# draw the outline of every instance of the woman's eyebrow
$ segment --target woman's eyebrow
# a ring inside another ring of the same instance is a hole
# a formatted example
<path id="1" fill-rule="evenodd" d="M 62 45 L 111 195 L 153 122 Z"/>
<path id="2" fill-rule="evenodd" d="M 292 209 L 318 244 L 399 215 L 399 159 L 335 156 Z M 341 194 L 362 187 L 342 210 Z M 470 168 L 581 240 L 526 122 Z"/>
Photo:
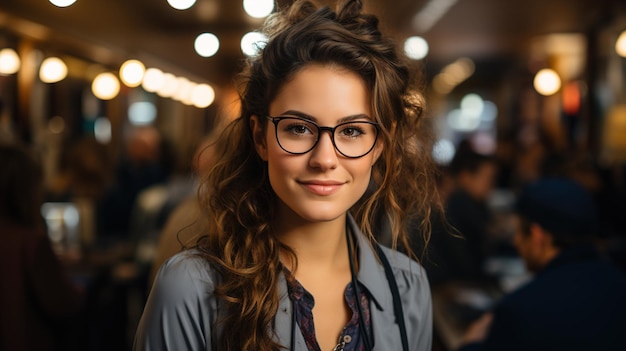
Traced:
<path id="1" fill-rule="evenodd" d="M 288 110 L 278 115 L 281 116 L 294 116 L 299 117 L 310 120 L 316 122 L 317 122 L 317 119 L 314 117 L 303 112 L 294 110 Z"/>
<path id="2" fill-rule="evenodd" d="M 292 110 L 288 110 L 281 113 L 280 116 L 294 116 L 299 117 L 313 121 L 318 122 L 317 118 L 300 111 Z M 360 119 L 372 120 L 371 117 L 366 114 L 356 114 L 340 118 L 337 123 L 342 123 Z"/>
<path id="3" fill-rule="evenodd" d="M 352 121 L 362 119 L 372 120 L 372 118 L 366 114 L 354 114 L 356 115 L 352 115 L 344 117 L 338 120 L 338 123 L 340 123 Z"/>

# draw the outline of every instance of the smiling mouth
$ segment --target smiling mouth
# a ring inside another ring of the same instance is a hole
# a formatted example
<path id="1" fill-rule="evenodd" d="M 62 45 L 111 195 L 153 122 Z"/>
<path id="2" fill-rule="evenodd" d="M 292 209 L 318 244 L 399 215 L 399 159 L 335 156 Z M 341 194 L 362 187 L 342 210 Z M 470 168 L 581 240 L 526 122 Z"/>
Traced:
<path id="1" fill-rule="evenodd" d="M 301 185 L 310 192 L 316 195 L 325 196 L 331 195 L 337 192 L 345 184 L 338 182 L 300 182 Z"/>

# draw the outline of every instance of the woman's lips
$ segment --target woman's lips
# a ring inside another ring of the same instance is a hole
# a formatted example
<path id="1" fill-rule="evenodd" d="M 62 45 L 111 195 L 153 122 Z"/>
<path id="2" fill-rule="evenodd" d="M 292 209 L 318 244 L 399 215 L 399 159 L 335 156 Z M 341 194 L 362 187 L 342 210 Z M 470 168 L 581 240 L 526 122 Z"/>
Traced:
<path id="1" fill-rule="evenodd" d="M 312 193 L 318 195 L 322 196 L 326 196 L 331 195 L 337 192 L 342 187 L 344 183 L 340 182 L 332 181 L 304 181 L 299 183 L 306 189 Z"/>

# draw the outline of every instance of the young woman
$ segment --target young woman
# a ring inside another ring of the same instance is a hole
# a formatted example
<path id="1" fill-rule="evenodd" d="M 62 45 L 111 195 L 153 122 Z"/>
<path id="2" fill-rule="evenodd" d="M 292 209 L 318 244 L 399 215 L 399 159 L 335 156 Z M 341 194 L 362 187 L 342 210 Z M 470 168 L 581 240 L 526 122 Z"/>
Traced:
<path id="1" fill-rule="evenodd" d="M 261 54 L 251 60 L 243 76 L 241 117 L 228 126 L 216 146 L 219 160 L 203 181 L 199 197 L 209 223 L 207 233 L 196 246 L 173 257 L 160 268 L 136 335 L 135 350 L 430 350 L 432 336 L 430 291 L 425 273 L 417 262 L 387 248 L 379 249 L 373 223 L 382 214 L 390 224 L 394 247 L 399 243 L 409 250 L 405 224 L 409 215 L 427 218 L 437 197 L 431 173 L 430 147 L 419 94 L 411 88 L 411 73 L 390 42 L 379 34 L 376 17 L 361 14 L 362 1 L 344 1 L 335 12 L 300 1 L 268 18 L 265 29 L 269 39 Z M 428 220 L 422 221 L 425 239 L 429 234 Z"/>

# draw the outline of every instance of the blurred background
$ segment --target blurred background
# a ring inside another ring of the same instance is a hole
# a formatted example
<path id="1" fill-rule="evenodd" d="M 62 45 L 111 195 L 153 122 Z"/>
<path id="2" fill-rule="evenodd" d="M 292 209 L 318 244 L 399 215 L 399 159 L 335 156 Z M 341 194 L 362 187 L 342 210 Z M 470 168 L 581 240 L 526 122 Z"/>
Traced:
<path id="1" fill-rule="evenodd" d="M 174 208 L 195 192 L 193 156 L 208 135 L 239 112 L 233 79 L 246 56 L 254 55 L 265 39 L 256 31 L 268 14 L 291 1 L 235 0 L 2 0 L 0 7 L 0 141 L 26 144 L 42 161 L 45 193 L 41 209 L 51 243 L 74 281 L 87 291 L 87 304 L 80 327 L 74 327 L 81 349 L 128 349 L 146 296 L 158 238 Z M 441 192 L 445 199 L 459 187 L 458 169 L 450 170 L 452 160 L 466 150 L 489 157 L 495 168 L 479 177 L 485 190 L 481 240 L 481 274 L 497 277 L 497 291 L 511 290 L 528 276 L 510 244 L 514 229 L 509 214 L 520 185 L 544 175 L 563 175 L 577 180 L 594 194 L 602 213 L 602 246 L 623 265 L 626 195 L 626 2 L 619 0 L 541 0 L 511 1 L 489 0 L 364 0 L 365 10 L 380 17 L 382 30 L 396 40 L 412 61 L 413 68 L 422 72 L 428 117 L 433 124 L 437 141 L 433 154 L 441 168 Z M 435 311 L 438 350 L 454 350 L 463 327 L 498 295 L 465 288 L 460 295 L 440 294 Z M 317 2 L 333 7 L 336 1 L 326 0 Z"/>

